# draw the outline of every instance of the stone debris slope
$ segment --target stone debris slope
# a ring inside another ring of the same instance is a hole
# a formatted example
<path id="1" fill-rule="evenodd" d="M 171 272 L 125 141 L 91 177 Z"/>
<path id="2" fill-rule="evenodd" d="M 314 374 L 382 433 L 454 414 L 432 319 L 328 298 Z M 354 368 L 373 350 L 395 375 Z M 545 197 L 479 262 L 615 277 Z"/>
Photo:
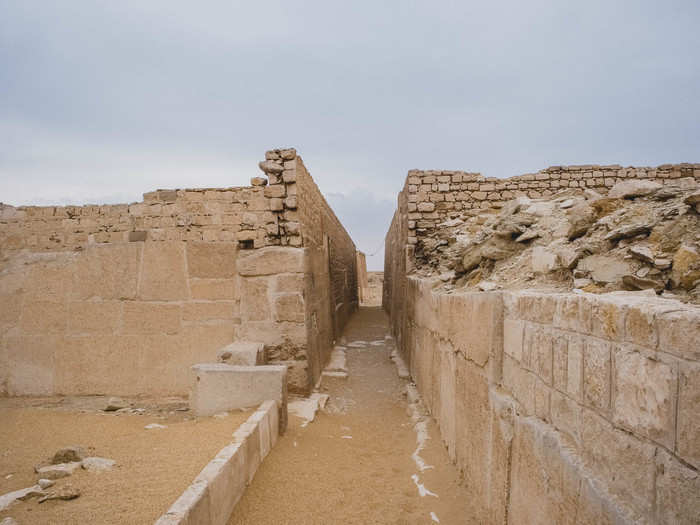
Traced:
<path id="1" fill-rule="evenodd" d="M 416 247 L 416 271 L 418 275 L 439 277 L 438 284 L 446 290 L 461 289 L 490 290 L 540 287 L 563 290 L 575 288 L 590 292 L 606 292 L 618 290 L 654 290 L 657 294 L 670 295 L 686 301 L 700 303 L 700 190 L 694 178 L 683 178 L 664 185 L 648 180 L 628 180 L 615 184 L 605 196 L 591 190 L 568 189 L 546 198 L 536 199 L 521 197 L 505 203 L 501 209 L 465 210 L 425 233 Z"/>

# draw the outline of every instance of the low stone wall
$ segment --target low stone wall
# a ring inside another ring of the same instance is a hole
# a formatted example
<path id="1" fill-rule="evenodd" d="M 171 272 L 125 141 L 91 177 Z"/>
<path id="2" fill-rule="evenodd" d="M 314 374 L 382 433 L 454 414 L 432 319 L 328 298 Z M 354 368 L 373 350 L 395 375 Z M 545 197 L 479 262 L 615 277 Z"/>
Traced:
<path id="1" fill-rule="evenodd" d="M 405 314 L 396 327 L 401 349 L 426 405 L 437 421 L 449 453 L 460 469 L 473 501 L 466 521 L 486 523 L 694 523 L 700 522 L 700 331 L 700 309 L 674 301 L 627 293 L 602 295 L 562 293 L 512 292 L 438 294 L 431 291 L 431 282 L 410 277 L 406 279 Z"/>

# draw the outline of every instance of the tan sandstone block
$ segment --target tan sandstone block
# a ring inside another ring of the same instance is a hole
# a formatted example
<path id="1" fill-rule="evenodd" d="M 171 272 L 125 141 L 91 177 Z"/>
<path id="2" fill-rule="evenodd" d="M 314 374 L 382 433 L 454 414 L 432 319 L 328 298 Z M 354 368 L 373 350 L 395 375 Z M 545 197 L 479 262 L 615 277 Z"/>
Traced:
<path id="1" fill-rule="evenodd" d="M 524 322 L 519 320 L 505 319 L 504 322 L 504 352 L 518 362 L 521 362 L 522 354 L 524 331 Z"/>
<path id="2" fill-rule="evenodd" d="M 679 456 L 696 468 L 700 468 L 700 419 L 698 415 L 700 408 L 700 363 L 686 363 L 682 362 L 680 366 L 678 412 L 677 451 Z"/>
<path id="3" fill-rule="evenodd" d="M 55 391 L 54 385 L 55 373 L 55 351 L 62 337 L 57 335 L 51 336 L 34 336 L 4 337 L 4 347 L 5 359 L 8 366 L 6 378 L 7 384 L 7 392 L 10 396 L 35 395 L 52 395 Z"/>
<path id="4" fill-rule="evenodd" d="M 59 260 L 54 263 L 35 263 L 30 265 L 26 273 L 19 274 L 15 272 L 11 273 L 11 278 L 22 282 L 24 289 L 25 301 L 45 301 L 62 302 L 68 294 L 72 280 L 75 257 L 84 257 L 83 253 L 73 257 L 61 256 Z"/>
<path id="5" fill-rule="evenodd" d="M 696 310 L 684 310 L 684 311 L 665 313 L 657 316 L 657 325 L 659 340 L 659 351 L 666 352 L 690 360 L 700 361 L 700 313 Z"/>
<path id="6" fill-rule="evenodd" d="M 92 302 L 94 301 L 73 301 L 68 304 L 68 335 L 91 334 L 110 334 L 115 332 L 120 328 L 122 318 L 121 314 L 122 310 L 122 302 L 118 301 Z"/>
<path id="7" fill-rule="evenodd" d="M 659 448 L 657 459 L 656 498 L 657 523 L 690 525 L 700 523 L 700 476 L 697 471 L 688 468 L 664 450 Z"/>
<path id="8" fill-rule="evenodd" d="M 237 266 L 239 274 L 243 276 L 259 276 L 286 273 L 300 273 L 304 272 L 306 268 L 305 259 L 305 250 L 301 248 L 283 247 L 268 247 L 240 254 L 238 259 Z"/>
<path id="9" fill-rule="evenodd" d="M 587 338 L 585 344 L 583 368 L 583 385 L 584 399 L 587 405 L 600 410 L 607 411 L 610 406 L 611 364 L 611 351 L 609 343 L 593 338 Z"/>
<path id="10" fill-rule="evenodd" d="M 187 261 L 189 278 L 213 278 L 222 279 L 233 278 L 236 274 L 237 244 L 232 242 L 191 242 L 187 244 Z"/>
<path id="11" fill-rule="evenodd" d="M 65 304 L 53 302 L 41 301 L 34 301 L 30 302 L 25 302 L 23 305 L 20 323 L 20 327 L 23 333 L 27 335 L 54 334 L 62 334 L 66 331 L 68 315 Z"/>
<path id="12" fill-rule="evenodd" d="M 657 448 L 625 432 L 614 429 L 610 423 L 588 410 L 583 410 L 581 423 L 583 459 L 592 476 L 603 488 L 626 506 L 633 521 L 648 517 L 651 513 L 653 503 L 655 470 L 654 457 Z"/>
<path id="13" fill-rule="evenodd" d="M 282 292 L 292 292 L 303 293 L 305 289 L 305 278 L 303 274 L 284 274 L 276 276 L 275 284 L 272 291 L 279 293 Z"/>
<path id="14" fill-rule="evenodd" d="M 180 331 L 182 314 L 180 305 L 174 304 L 166 304 L 128 301 L 123 304 L 123 334 L 174 334 Z"/>
<path id="15" fill-rule="evenodd" d="M 136 295 L 142 244 L 138 243 L 91 245 L 83 252 L 77 258 L 73 275 L 72 296 L 78 299 L 100 298 L 105 299 L 133 299 Z"/>
<path id="16" fill-rule="evenodd" d="M 185 256 L 185 242 L 145 242 L 143 250 L 143 257 L 141 278 L 139 284 L 139 297 L 144 300 L 180 300 L 189 298 L 187 282 Z"/>
<path id="17" fill-rule="evenodd" d="M 183 321 L 199 321 L 222 320 L 229 320 L 234 318 L 236 309 L 234 302 L 189 302 L 182 305 L 182 317 Z"/>
<path id="18" fill-rule="evenodd" d="M 552 383 L 555 388 L 562 392 L 566 392 L 567 386 L 568 358 L 568 342 L 569 336 L 561 332 L 559 333 L 555 333 L 553 339 L 553 350 Z"/>
<path id="19" fill-rule="evenodd" d="M 535 411 L 535 384 L 536 376 L 523 368 L 514 360 L 508 356 L 504 356 L 503 365 L 503 383 L 504 387 L 511 391 L 512 395 L 519 403 L 522 409 L 523 415 L 532 415 Z"/>
<path id="20" fill-rule="evenodd" d="M 243 278 L 240 283 L 241 291 L 241 301 L 240 310 L 243 321 L 262 321 L 271 319 L 271 300 L 268 296 L 268 291 L 269 283 L 267 278 Z"/>
<path id="21" fill-rule="evenodd" d="M 277 295 L 274 299 L 274 319 L 277 321 L 287 321 L 303 323 L 305 319 L 305 310 L 304 299 L 300 293 L 290 293 L 288 294 Z"/>
<path id="22" fill-rule="evenodd" d="M 613 341 L 622 341 L 624 336 L 625 322 L 627 311 L 627 306 L 620 301 L 609 298 L 602 299 L 596 296 L 586 295 L 584 299 L 584 308 L 590 312 L 591 320 L 591 333 L 599 337 Z"/>
<path id="23" fill-rule="evenodd" d="M 191 296 L 193 300 L 233 300 L 237 298 L 237 284 L 236 279 L 198 279 L 194 278 L 189 280 L 189 285 Z"/>
<path id="24" fill-rule="evenodd" d="M 571 397 L 577 401 L 581 401 L 583 394 L 583 367 L 584 339 L 580 336 L 573 335 L 569 337 L 567 348 L 567 382 L 566 391 Z"/>
<path id="25" fill-rule="evenodd" d="M 614 422 L 640 435 L 646 436 L 662 444 L 672 451 L 674 447 L 676 391 L 678 379 L 675 364 L 659 361 L 632 349 L 620 348 L 614 352 L 615 365 L 613 418 Z"/>

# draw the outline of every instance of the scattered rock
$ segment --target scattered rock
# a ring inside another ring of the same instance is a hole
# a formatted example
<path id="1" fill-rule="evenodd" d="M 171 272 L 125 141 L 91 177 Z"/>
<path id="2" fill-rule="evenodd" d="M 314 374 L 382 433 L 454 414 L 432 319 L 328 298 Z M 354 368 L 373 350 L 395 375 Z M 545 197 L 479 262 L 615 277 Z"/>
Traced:
<path id="1" fill-rule="evenodd" d="M 533 239 L 540 237 L 540 233 L 536 230 L 532 229 L 528 229 L 515 239 L 516 242 L 526 242 Z"/>
<path id="2" fill-rule="evenodd" d="M 684 202 L 689 205 L 694 206 L 700 204 L 700 191 L 696 191 L 685 197 Z"/>
<path id="3" fill-rule="evenodd" d="M 628 251 L 631 255 L 640 260 L 649 263 L 654 263 L 654 255 L 652 251 L 648 246 L 642 245 L 636 245 L 628 248 Z"/>
<path id="4" fill-rule="evenodd" d="M 587 278 L 577 278 L 579 279 L 574 279 L 574 288 L 581 289 L 582 289 L 592 284 L 592 280 Z"/>
<path id="5" fill-rule="evenodd" d="M 251 185 L 256 186 L 266 186 L 268 182 L 266 178 L 260 177 L 252 177 L 251 180 Z"/>
<path id="6" fill-rule="evenodd" d="M 143 428 L 148 429 L 164 429 L 168 427 L 165 425 L 160 424 L 156 423 L 152 423 L 147 425 Z"/>
<path id="7" fill-rule="evenodd" d="M 7 517 L 0 521 L 0 525 L 19 525 L 17 521 L 13 518 L 11 517 Z"/>
<path id="8" fill-rule="evenodd" d="M 607 234 L 604 238 L 609 241 L 618 241 L 622 239 L 630 238 L 638 236 L 638 235 L 647 234 L 652 230 L 652 226 L 648 224 L 633 224 L 631 225 L 627 225 L 613 230 Z"/>
<path id="9" fill-rule="evenodd" d="M 82 468 L 89 471 L 94 472 L 100 472 L 112 469 L 116 463 L 116 461 L 111 459 L 98 457 L 86 457 L 82 462 Z"/>
<path id="10" fill-rule="evenodd" d="M 266 173 L 279 174 L 283 172 L 283 166 L 281 163 L 271 160 L 267 160 L 259 163 L 259 166 L 262 171 Z"/>
<path id="11" fill-rule="evenodd" d="M 556 250 L 557 259 L 560 266 L 569 270 L 575 267 L 582 254 L 582 252 L 574 248 L 567 246 L 562 246 Z"/>
<path id="12" fill-rule="evenodd" d="M 481 262 L 482 258 L 481 254 L 478 249 L 471 252 L 466 253 L 462 259 L 462 263 L 463 271 L 468 272 L 472 270 L 478 266 Z"/>
<path id="13" fill-rule="evenodd" d="M 104 411 L 109 412 L 116 411 L 127 407 L 130 405 L 126 401 L 118 397 L 110 397 L 107 402 L 106 407 L 105 405 Z"/>
<path id="14" fill-rule="evenodd" d="M 73 462 L 69 463 L 58 464 L 34 468 L 35 470 L 42 478 L 52 480 L 60 479 L 71 475 L 81 466 L 81 462 Z"/>
<path id="15" fill-rule="evenodd" d="M 23 501 L 32 497 L 43 495 L 44 493 L 39 485 L 34 485 L 34 486 L 18 490 L 1 495 L 0 496 L 0 512 L 5 510 L 18 501 Z"/>
<path id="16" fill-rule="evenodd" d="M 49 488 L 55 484 L 55 481 L 47 479 L 42 478 L 37 481 L 37 484 L 43 489 Z"/>
<path id="17" fill-rule="evenodd" d="M 613 283 L 621 280 L 623 276 L 631 273 L 632 269 L 628 262 L 616 258 L 612 256 L 600 255 L 591 255 L 580 260 L 578 264 L 579 269 L 590 272 L 590 275 L 594 281 L 604 283 Z"/>
<path id="18" fill-rule="evenodd" d="M 70 446 L 58 450 L 53 457 L 51 463 L 55 465 L 60 464 L 76 462 L 82 461 L 84 457 L 84 453 L 83 449 L 79 446 Z"/>
<path id="19" fill-rule="evenodd" d="M 634 275 L 626 275 L 622 277 L 622 281 L 625 286 L 632 290 L 638 290 L 653 289 L 658 292 L 662 291 L 664 288 L 664 283 L 656 280 L 643 278 L 638 277 Z"/>
<path id="20" fill-rule="evenodd" d="M 66 501 L 74 499 L 80 496 L 81 494 L 80 490 L 76 487 L 67 484 L 54 491 L 47 493 L 38 500 L 38 503 L 42 503 L 46 501 L 53 500 L 66 500 Z"/>
<path id="21" fill-rule="evenodd" d="M 531 264 L 532 270 L 537 273 L 546 273 L 558 268 L 558 260 L 557 255 L 545 247 L 537 246 L 532 250 Z"/>
<path id="22" fill-rule="evenodd" d="M 695 248 L 687 245 L 681 245 L 674 256 L 672 265 L 671 278 L 675 286 L 679 286 L 685 289 L 690 289 L 694 287 L 696 282 L 700 279 L 700 256 Z"/>
<path id="23" fill-rule="evenodd" d="M 619 198 L 628 199 L 650 195 L 662 188 L 662 185 L 653 181 L 641 179 L 630 179 L 618 183 L 613 186 L 608 193 L 608 197 L 613 198 Z"/>
<path id="24" fill-rule="evenodd" d="M 670 268 L 672 262 L 670 259 L 662 258 L 658 258 L 653 261 L 654 264 L 656 268 L 663 270 Z"/>
<path id="25" fill-rule="evenodd" d="M 489 281 L 483 281 L 479 283 L 478 287 L 480 290 L 485 292 L 492 291 L 499 289 L 501 287 L 497 284 Z"/>
<path id="26" fill-rule="evenodd" d="M 569 226 L 567 236 L 569 240 L 573 240 L 586 234 L 589 229 L 594 223 L 596 219 L 596 214 L 594 208 L 585 203 L 580 203 L 570 209 L 568 214 Z"/>
<path id="27" fill-rule="evenodd" d="M 562 209 L 567 209 L 573 207 L 576 201 L 573 199 L 567 199 L 560 203 L 559 207 Z"/>

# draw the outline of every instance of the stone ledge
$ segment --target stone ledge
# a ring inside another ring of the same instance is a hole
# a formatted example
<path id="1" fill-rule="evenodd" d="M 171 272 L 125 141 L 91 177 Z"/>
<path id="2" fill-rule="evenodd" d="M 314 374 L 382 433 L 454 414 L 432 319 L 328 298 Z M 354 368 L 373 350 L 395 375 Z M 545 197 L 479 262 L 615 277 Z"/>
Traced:
<path id="1" fill-rule="evenodd" d="M 156 521 L 156 525 L 226 525 L 235 507 L 253 478 L 259 466 L 276 443 L 279 432 L 278 406 L 276 400 L 266 400 L 234 434 L 233 442 L 221 449 L 214 459 L 209 462 L 191 484 L 164 514 Z"/>

